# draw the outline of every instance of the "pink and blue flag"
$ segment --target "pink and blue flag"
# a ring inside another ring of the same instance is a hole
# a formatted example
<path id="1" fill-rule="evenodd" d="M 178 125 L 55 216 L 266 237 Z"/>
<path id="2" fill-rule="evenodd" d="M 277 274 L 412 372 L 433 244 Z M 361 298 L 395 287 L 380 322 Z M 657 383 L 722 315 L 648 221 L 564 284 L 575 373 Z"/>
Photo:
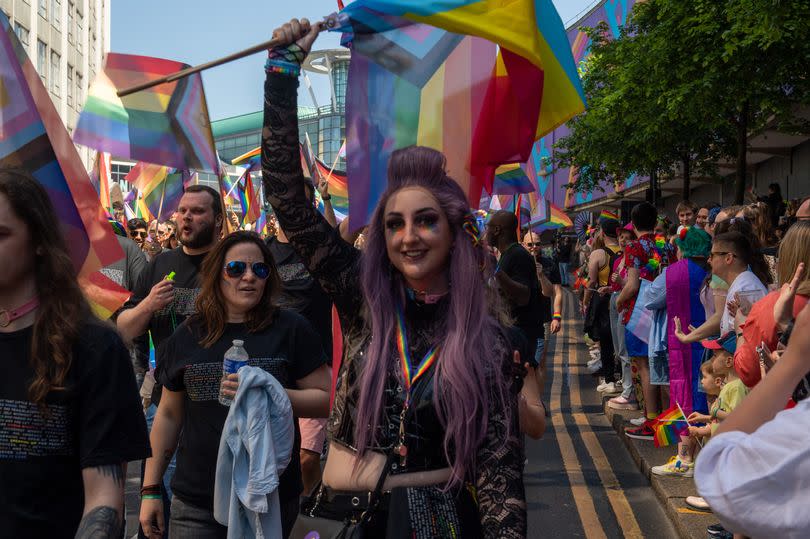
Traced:
<path id="1" fill-rule="evenodd" d="M 39 75 L 18 40 L 5 14 L 0 11 L 0 167 L 20 168 L 30 173 L 46 189 L 57 212 L 58 223 L 62 228 L 79 281 L 95 312 L 102 317 L 110 316 L 127 298 L 129 293 L 102 274 L 99 270 L 123 258 L 123 252 L 114 235 L 93 185 Z"/>
<path id="2" fill-rule="evenodd" d="M 122 157 L 188 170 L 200 170 L 216 173 L 219 169 L 201 75 L 198 73 L 122 97 L 117 96 L 118 91 L 127 87 L 159 78 L 190 66 L 179 62 L 158 58 L 108 52 L 103 70 L 93 82 L 73 136 L 75 142 Z"/>

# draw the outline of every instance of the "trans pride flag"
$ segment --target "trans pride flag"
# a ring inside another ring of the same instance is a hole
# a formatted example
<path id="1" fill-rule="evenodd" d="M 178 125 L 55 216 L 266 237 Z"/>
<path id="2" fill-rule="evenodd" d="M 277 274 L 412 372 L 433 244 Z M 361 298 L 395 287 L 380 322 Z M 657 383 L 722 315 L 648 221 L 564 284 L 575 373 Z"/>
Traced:
<path id="1" fill-rule="evenodd" d="M 152 80 L 189 67 L 185 64 L 165 59 L 115 53 L 109 53 L 102 71 L 93 83 L 73 136 L 75 142 L 122 157 L 189 170 L 218 171 L 218 163 L 201 76 L 197 73 L 169 83 L 165 83 L 119 98 L 117 92 L 126 87 Z"/>
<path id="2" fill-rule="evenodd" d="M 107 317 L 120 307 L 130 294 L 102 274 L 98 270 L 123 258 L 124 254 L 113 234 L 104 209 L 73 144 L 53 105 L 40 77 L 18 40 L 5 14 L 0 11 L 0 167 L 14 167 L 26 170 L 45 187 L 53 203 L 81 285 L 97 315 Z"/>

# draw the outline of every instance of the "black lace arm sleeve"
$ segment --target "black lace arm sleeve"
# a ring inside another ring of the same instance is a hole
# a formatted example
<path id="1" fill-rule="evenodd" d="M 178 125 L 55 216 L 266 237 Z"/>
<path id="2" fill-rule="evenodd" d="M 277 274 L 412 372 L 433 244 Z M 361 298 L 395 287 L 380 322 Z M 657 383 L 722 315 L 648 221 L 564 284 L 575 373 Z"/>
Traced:
<path id="1" fill-rule="evenodd" d="M 359 252 L 340 238 L 338 230 L 330 225 L 307 198 L 304 189 L 304 178 L 300 158 L 297 110 L 297 79 L 286 74 L 268 73 L 265 84 L 264 114 L 261 160 L 265 195 L 276 213 L 278 220 L 288 239 L 311 273 L 320 283 L 324 291 L 331 297 L 342 317 L 355 318 L 361 306 L 358 276 Z"/>
<path id="2" fill-rule="evenodd" d="M 527 529 L 526 505 L 523 478 L 523 448 L 520 438 L 517 405 L 506 411 L 500 410 L 498 406 L 490 406 L 486 441 L 477 453 L 478 470 L 476 483 L 482 532 L 484 538 L 510 538 L 521 539 L 526 537 Z M 508 394 L 511 403 L 517 403 L 517 385 Z"/>

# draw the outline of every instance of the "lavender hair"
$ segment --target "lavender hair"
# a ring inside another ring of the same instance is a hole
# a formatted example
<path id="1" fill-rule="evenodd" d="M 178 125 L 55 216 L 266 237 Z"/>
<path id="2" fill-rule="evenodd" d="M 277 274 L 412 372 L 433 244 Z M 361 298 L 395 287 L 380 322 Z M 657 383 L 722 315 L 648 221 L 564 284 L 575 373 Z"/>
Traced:
<path id="1" fill-rule="evenodd" d="M 492 357 L 501 331 L 488 298 L 486 276 L 492 272 L 483 245 L 474 245 L 462 227 L 469 205 L 463 189 L 445 173 L 446 160 L 441 153 L 429 148 L 412 146 L 393 152 L 388 166 L 388 185 L 373 214 L 368 230 L 361 272 L 361 280 L 372 336 L 366 359 L 359 376 L 360 389 L 357 418 L 355 424 L 355 438 L 361 457 L 374 440 L 383 407 L 384 386 L 390 369 L 394 367 L 396 308 L 404 302 L 405 292 L 403 277 L 391 264 L 387 254 L 383 219 L 386 203 L 393 194 L 404 187 L 416 186 L 425 188 L 436 198 L 452 229 L 453 241 L 449 263 L 450 285 L 448 317 L 444 322 L 445 338 L 441 344 L 435 375 L 434 404 L 445 431 L 443 447 L 452 471 L 447 489 L 472 478 L 477 450 L 487 435 L 489 410 L 493 407 L 502 409 L 509 417 L 511 405 L 501 357 Z"/>

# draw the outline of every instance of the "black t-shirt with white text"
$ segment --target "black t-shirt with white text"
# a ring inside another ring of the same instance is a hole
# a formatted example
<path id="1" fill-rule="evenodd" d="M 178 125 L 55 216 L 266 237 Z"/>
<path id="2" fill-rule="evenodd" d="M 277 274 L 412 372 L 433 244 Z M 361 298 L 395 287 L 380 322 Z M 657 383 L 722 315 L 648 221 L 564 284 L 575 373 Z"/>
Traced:
<path id="1" fill-rule="evenodd" d="M 133 308 L 149 295 L 152 288 L 174 270 L 174 299 L 170 304 L 154 313 L 148 327 L 156 349 L 165 340 L 170 337 L 176 328 L 189 316 L 195 312 L 195 301 L 200 289 L 198 277 L 200 267 L 207 254 L 193 255 L 186 254 L 182 248 L 163 251 L 151 261 L 140 277 L 129 301 L 124 305 L 124 309 Z"/>
<path id="2" fill-rule="evenodd" d="M 35 375 L 30 363 L 33 327 L 9 333 L 0 333 L 0 356 L 3 360 L 3 373 L 0 382 L 0 536 L 19 538 L 73 538 L 83 514 L 84 491 L 81 469 L 144 459 L 151 455 L 143 412 L 128 351 L 116 332 L 97 320 L 83 326 L 73 348 L 72 361 L 62 390 L 54 390 L 46 397 L 47 411 L 46 415 L 29 399 L 28 389 Z"/>
<path id="3" fill-rule="evenodd" d="M 177 468 L 171 485 L 174 493 L 183 501 L 212 511 L 216 466 L 220 440 L 229 408 L 218 402 L 224 353 L 231 347 L 234 339 L 242 339 L 249 358 L 248 365 L 262 368 L 274 376 L 284 388 L 297 389 L 296 381 L 308 375 L 326 362 L 319 339 L 310 325 L 303 317 L 289 310 L 279 309 L 271 325 L 257 333 L 248 333 L 244 324 L 227 324 L 224 332 L 220 339 L 208 348 L 204 348 L 198 343 L 203 337 L 203 330 L 196 316 L 183 323 L 158 351 L 157 381 L 170 391 L 185 391 L 183 428 L 177 451 Z M 279 479 L 279 496 L 282 501 L 298 497 L 303 489 L 300 473 L 300 433 L 295 420 L 295 440 L 290 463 Z"/>
<path id="4" fill-rule="evenodd" d="M 541 316 L 540 292 L 536 265 L 531 254 L 518 244 L 513 244 L 502 253 L 498 266 L 498 270 L 503 272 L 511 279 L 529 288 L 529 302 L 522 306 L 510 302 L 510 312 L 516 326 L 523 331 L 527 339 L 531 342 L 540 334 Z"/>

